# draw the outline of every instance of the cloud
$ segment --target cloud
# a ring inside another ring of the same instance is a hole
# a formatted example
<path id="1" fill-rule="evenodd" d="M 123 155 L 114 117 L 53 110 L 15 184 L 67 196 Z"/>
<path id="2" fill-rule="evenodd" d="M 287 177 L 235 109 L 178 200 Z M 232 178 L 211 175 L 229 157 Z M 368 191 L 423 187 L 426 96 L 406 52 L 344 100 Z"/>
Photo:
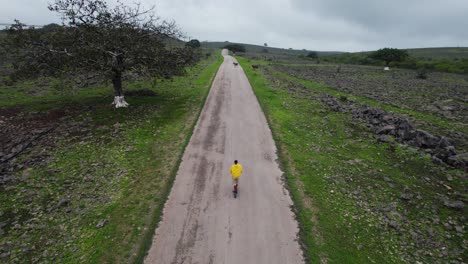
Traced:
<path id="1" fill-rule="evenodd" d="M 468 11 L 468 1 L 464 0 L 448 0 L 444 1 L 436 0 L 414 0 L 410 1 L 404 0 L 381 1 L 369 0 L 355 0 L 351 1 L 343 0 L 330 0 L 326 1 L 310 0 L 292 0 L 293 6 L 299 12 L 311 14 L 312 13 L 319 17 L 337 19 L 341 19 L 351 24 L 363 27 L 377 35 L 380 40 L 378 43 L 393 44 L 393 46 L 404 47 L 409 44 L 414 43 L 415 47 L 428 46 L 434 45 L 437 46 L 447 45 L 451 46 L 458 45 L 468 45 L 468 39 L 467 34 L 463 33 L 468 26 L 468 19 L 465 18 Z"/>
<path id="2" fill-rule="evenodd" d="M 155 5 L 157 14 L 166 19 L 173 19 L 189 37 L 201 40 L 241 42 L 261 45 L 265 42 L 274 47 L 321 50 L 359 51 L 377 49 L 383 47 L 395 47 L 400 48 L 442 46 L 468 46 L 468 36 L 465 32 L 468 27 L 468 21 L 465 17 L 468 12 L 468 0 L 395 0 L 389 1 L 361 0 L 226 0 L 221 2 L 213 0 L 140 0 L 146 8 Z M 0 0 L 0 18 L 10 22 L 16 17 L 27 23 L 42 24 L 61 21 L 56 15 L 47 10 L 47 2 L 53 0 Z M 136 0 L 121 0 L 132 5 Z M 117 0 L 109 0 L 111 4 Z"/>

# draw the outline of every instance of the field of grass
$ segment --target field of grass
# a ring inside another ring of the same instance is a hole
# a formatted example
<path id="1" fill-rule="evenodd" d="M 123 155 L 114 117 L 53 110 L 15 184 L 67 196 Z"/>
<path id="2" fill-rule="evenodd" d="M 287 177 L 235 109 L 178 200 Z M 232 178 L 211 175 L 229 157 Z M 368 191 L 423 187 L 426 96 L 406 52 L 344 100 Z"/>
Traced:
<path id="1" fill-rule="evenodd" d="M 2 170 L 14 179 L 0 185 L 0 262 L 17 263 L 39 262 L 60 263 L 126 263 L 141 262 L 149 246 L 183 152 L 202 107 L 213 78 L 222 61 L 222 57 L 217 50 L 214 55 L 188 70 L 187 75 L 169 80 L 154 80 L 126 83 L 126 100 L 131 106 L 127 109 L 114 109 L 110 106 L 112 92 L 110 87 L 98 87 L 73 91 L 65 91 L 49 86 L 40 87 L 32 83 L 19 87 L 0 87 L 0 107 L 4 114 L 10 109 L 17 114 L 9 118 L 19 121 L 31 114 L 38 115 L 57 109 L 65 113 L 65 117 L 58 120 L 56 129 L 36 142 L 21 155 L 10 161 L 13 165 Z M 151 91 L 155 94 L 140 94 L 142 89 Z"/>
<path id="2" fill-rule="evenodd" d="M 374 134 L 363 122 L 352 118 L 350 113 L 334 111 L 320 100 L 326 94 L 333 94 L 336 90 L 311 82 L 304 84 L 298 79 L 277 71 L 265 63 L 237 57 L 247 75 L 269 122 L 278 150 L 286 181 L 294 201 L 296 215 L 300 225 L 300 237 L 309 263 L 461 263 L 466 261 L 467 244 L 465 230 L 466 215 L 464 209 L 457 209 L 452 206 L 454 202 L 466 201 L 466 174 L 462 171 L 432 163 L 428 155 L 416 149 L 395 142 L 378 143 Z M 259 70 L 252 70 L 250 64 L 263 64 Z"/>

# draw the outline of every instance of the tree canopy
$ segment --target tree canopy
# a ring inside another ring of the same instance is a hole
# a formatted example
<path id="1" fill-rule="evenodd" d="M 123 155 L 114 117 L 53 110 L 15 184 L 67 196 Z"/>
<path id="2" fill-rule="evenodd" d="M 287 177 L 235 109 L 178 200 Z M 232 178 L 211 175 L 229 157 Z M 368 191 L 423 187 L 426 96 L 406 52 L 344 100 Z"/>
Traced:
<path id="1" fill-rule="evenodd" d="M 229 45 L 224 46 L 224 48 L 229 50 L 233 52 L 245 52 L 246 50 L 245 46 L 238 44 L 227 44 Z"/>
<path id="2" fill-rule="evenodd" d="M 398 62 L 403 61 L 409 56 L 407 51 L 394 48 L 385 48 L 377 50 L 370 55 L 370 58 L 378 60 L 381 60 L 385 62 L 387 67 L 391 62 Z"/>
<path id="3" fill-rule="evenodd" d="M 191 39 L 193 40 L 188 41 L 186 44 L 187 47 L 196 48 L 202 47 L 201 46 L 201 45 L 200 41 L 196 39 Z"/>
<path id="4" fill-rule="evenodd" d="M 308 58 L 312 58 L 314 59 L 318 58 L 318 53 L 315 51 L 311 51 L 309 52 L 308 52 L 307 56 Z"/>
<path id="5" fill-rule="evenodd" d="M 8 51 L 13 55 L 14 76 L 27 78 L 41 76 L 85 76 L 84 79 L 95 78 L 103 78 L 112 80 L 115 97 L 114 104 L 118 107 L 127 105 L 123 98 L 122 79 L 124 74 L 131 74 L 170 77 L 184 72 L 185 66 L 196 61 L 192 49 L 183 46 L 170 48 L 165 44 L 183 37 L 174 22 L 167 22 L 154 15 L 153 10 L 142 10 L 139 3 L 129 7 L 119 2 L 116 6 L 110 7 L 105 0 L 57 0 L 48 6 L 49 10 L 61 14 L 63 26 L 48 27 L 46 30 L 27 28 L 18 20 L 9 28 L 5 44 Z"/>

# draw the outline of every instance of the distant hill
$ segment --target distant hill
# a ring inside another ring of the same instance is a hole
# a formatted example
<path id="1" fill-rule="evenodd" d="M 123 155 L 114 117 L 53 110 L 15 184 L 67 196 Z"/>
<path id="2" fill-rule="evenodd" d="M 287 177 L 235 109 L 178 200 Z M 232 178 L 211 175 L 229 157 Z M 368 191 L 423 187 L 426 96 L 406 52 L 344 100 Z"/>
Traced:
<path id="1" fill-rule="evenodd" d="M 411 56 L 422 58 L 427 58 L 440 59 L 447 58 L 451 59 L 456 58 L 468 58 L 468 47 L 435 47 L 431 48 L 422 48 L 406 49 Z M 366 52 L 347 53 L 350 54 L 368 54 L 374 51 L 364 51 Z"/>
<path id="2" fill-rule="evenodd" d="M 279 48 L 271 47 L 267 47 L 259 45 L 247 44 L 243 43 L 227 42 L 209 42 L 203 41 L 205 42 L 201 42 L 202 47 L 209 48 L 218 48 L 220 49 L 229 44 L 239 44 L 245 46 L 246 52 L 257 53 L 262 53 L 266 49 L 270 54 L 287 55 L 291 55 L 296 56 L 300 55 L 304 55 L 313 50 L 309 50 L 303 49 L 304 50 L 290 49 Z M 343 53 L 338 51 L 316 51 L 319 56 L 333 55 Z"/>
<path id="3" fill-rule="evenodd" d="M 406 49 L 411 56 L 429 58 L 468 58 L 468 47 L 435 47 L 433 48 L 422 48 Z M 266 49 L 270 54 L 291 55 L 295 56 L 300 55 L 304 55 L 313 50 L 306 50 L 288 49 L 272 47 L 266 47 L 259 45 L 231 42 L 209 42 L 205 41 L 201 43 L 202 47 L 209 48 L 213 48 L 220 49 L 229 44 L 237 44 L 244 45 L 247 51 L 253 53 L 262 53 Z M 367 54 L 373 51 L 358 52 L 352 53 L 337 51 L 316 51 L 319 56 L 337 55 L 344 54 Z"/>
<path id="4" fill-rule="evenodd" d="M 407 49 L 409 54 L 416 57 L 437 58 L 468 58 L 468 47 L 440 47 L 438 48 L 425 48 L 411 49 Z"/>

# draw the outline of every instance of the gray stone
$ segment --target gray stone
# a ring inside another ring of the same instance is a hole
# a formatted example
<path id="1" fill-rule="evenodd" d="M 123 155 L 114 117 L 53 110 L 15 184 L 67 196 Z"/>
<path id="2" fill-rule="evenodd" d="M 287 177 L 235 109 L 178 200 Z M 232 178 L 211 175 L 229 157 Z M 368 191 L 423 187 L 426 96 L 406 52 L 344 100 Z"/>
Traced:
<path id="1" fill-rule="evenodd" d="M 443 225 L 446 230 L 452 230 L 453 229 L 452 226 L 448 223 L 444 223 Z"/>
<path id="2" fill-rule="evenodd" d="M 389 135 L 384 134 L 386 135 L 381 135 L 377 136 L 377 140 L 380 142 L 382 142 L 387 143 L 392 141 L 392 137 Z"/>
<path id="3" fill-rule="evenodd" d="M 23 171 L 21 179 L 23 180 L 27 180 L 31 175 L 30 170 L 28 169 L 24 171 Z"/>
<path id="4" fill-rule="evenodd" d="M 434 136 L 428 132 L 423 130 L 416 130 L 415 141 L 416 145 L 423 148 L 435 148 L 437 147 L 439 142 L 440 142 L 440 138 Z"/>
<path id="5" fill-rule="evenodd" d="M 387 125 L 383 127 L 378 129 L 376 132 L 376 133 L 380 135 L 383 134 L 393 134 L 396 128 L 394 125 Z"/>
<path id="6" fill-rule="evenodd" d="M 387 114 L 383 116 L 382 119 L 383 121 L 388 122 L 393 121 L 393 116 L 391 115 Z"/>
<path id="7" fill-rule="evenodd" d="M 451 146 L 451 144 L 450 139 L 449 139 L 446 137 L 442 136 L 439 142 L 439 146 L 437 147 L 442 148 L 444 148 L 450 146 Z"/>
<path id="8" fill-rule="evenodd" d="M 449 157 L 448 159 L 448 163 L 453 166 L 455 167 L 464 169 L 468 167 L 468 153 L 464 153 L 462 154 L 454 155 Z"/>
<path id="9" fill-rule="evenodd" d="M 397 222 L 392 220 L 393 221 L 389 221 L 388 224 L 391 228 L 397 229 L 399 225 L 398 224 Z"/>
<path id="10" fill-rule="evenodd" d="M 414 195 L 409 193 L 403 193 L 405 194 L 401 194 L 399 198 L 403 200 L 406 200 L 407 201 L 413 198 Z"/>
<path id="11" fill-rule="evenodd" d="M 432 162 L 434 162 L 436 164 L 441 165 L 445 163 L 442 161 L 442 160 L 435 156 L 432 156 L 431 158 Z"/>
<path id="12" fill-rule="evenodd" d="M 454 209 L 461 210 L 464 208 L 464 202 L 462 201 L 455 201 L 451 203 L 450 202 L 449 207 Z"/>
<path id="13" fill-rule="evenodd" d="M 97 223 L 96 228 L 97 228 L 99 229 L 104 227 L 108 222 L 108 220 L 106 219 L 102 219 Z"/>
<path id="14" fill-rule="evenodd" d="M 69 200 L 67 199 L 62 199 L 57 203 L 57 207 L 59 208 L 63 207 L 68 206 L 69 202 Z"/>

